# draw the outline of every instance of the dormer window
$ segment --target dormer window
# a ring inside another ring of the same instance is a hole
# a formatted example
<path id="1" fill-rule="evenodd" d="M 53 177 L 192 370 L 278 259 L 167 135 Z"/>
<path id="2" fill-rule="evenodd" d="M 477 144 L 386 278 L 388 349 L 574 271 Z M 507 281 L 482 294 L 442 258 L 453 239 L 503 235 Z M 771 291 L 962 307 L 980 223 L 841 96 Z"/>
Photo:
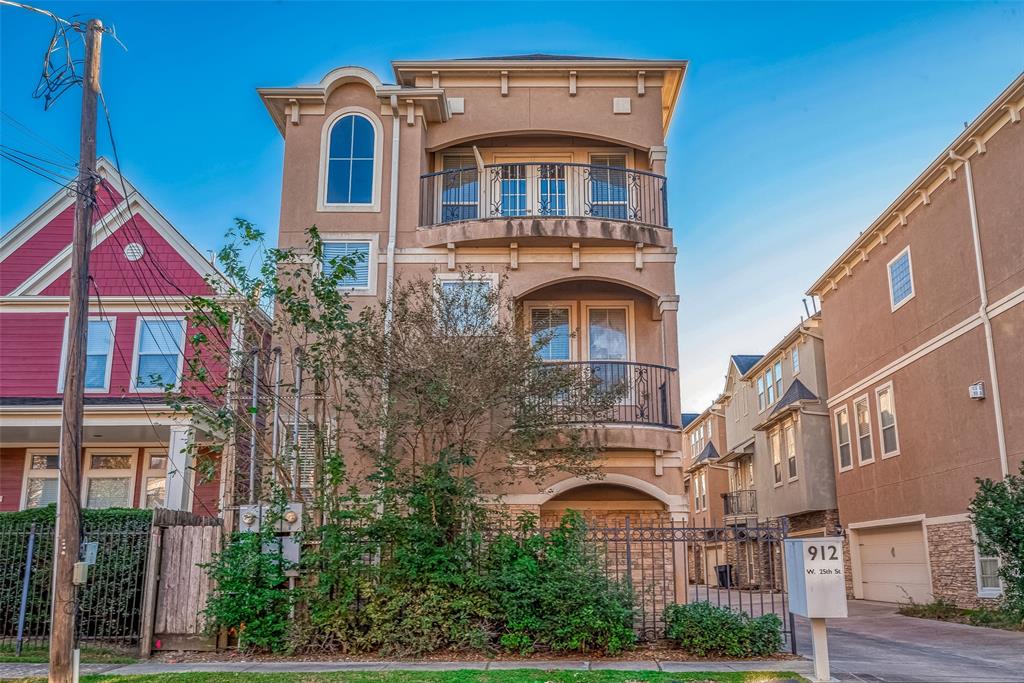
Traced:
<path id="1" fill-rule="evenodd" d="M 379 211 L 380 159 L 381 142 L 379 124 L 369 113 L 346 108 L 336 113 L 336 117 L 326 125 L 325 130 L 321 178 L 320 209 L 328 211 Z"/>

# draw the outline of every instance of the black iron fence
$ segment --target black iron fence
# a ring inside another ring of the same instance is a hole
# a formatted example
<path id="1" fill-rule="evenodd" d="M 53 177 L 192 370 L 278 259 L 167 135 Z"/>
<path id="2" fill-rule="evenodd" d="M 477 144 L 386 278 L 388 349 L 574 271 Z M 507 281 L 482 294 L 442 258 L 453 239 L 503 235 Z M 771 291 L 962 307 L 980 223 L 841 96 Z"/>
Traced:
<path id="1" fill-rule="evenodd" d="M 666 177 L 648 172 L 609 166 L 568 163 L 507 163 L 486 165 L 481 169 L 475 167 L 447 170 L 421 176 L 420 226 L 431 226 L 454 222 L 498 218 L 549 217 L 574 217 L 638 223 L 668 228 Z"/>
<path id="2" fill-rule="evenodd" d="M 556 416 L 559 422 L 567 424 L 637 424 L 657 426 L 674 426 L 678 423 L 670 401 L 671 379 L 676 369 L 659 365 L 620 361 L 551 362 L 554 367 L 569 369 L 579 374 L 578 385 L 588 390 L 579 392 L 581 396 L 572 395 L 544 397 L 544 411 Z"/>
<path id="3" fill-rule="evenodd" d="M 722 494 L 724 506 L 724 514 L 728 516 L 731 515 L 756 515 L 757 511 L 756 504 L 756 490 L 737 490 L 728 492 Z"/>
<path id="4" fill-rule="evenodd" d="M 149 542 L 150 518 L 147 511 L 88 511 L 83 520 L 83 543 L 97 543 L 95 564 L 89 567 L 88 583 L 77 591 L 78 608 L 77 633 L 79 641 L 121 648 L 135 647 L 139 643 L 145 571 Z M 0 520 L 0 647 L 20 652 L 24 646 L 45 646 L 49 643 L 54 532 L 53 516 L 35 515 L 33 520 L 25 513 L 12 513 L 26 517 Z"/>

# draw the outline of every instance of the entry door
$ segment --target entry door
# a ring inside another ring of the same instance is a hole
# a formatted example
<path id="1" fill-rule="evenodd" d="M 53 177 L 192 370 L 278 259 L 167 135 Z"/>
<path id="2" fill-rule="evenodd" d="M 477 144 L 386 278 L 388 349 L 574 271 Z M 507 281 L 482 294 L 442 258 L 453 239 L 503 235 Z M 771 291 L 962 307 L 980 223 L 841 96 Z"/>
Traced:
<path id="1" fill-rule="evenodd" d="M 494 155 L 495 164 L 502 164 L 497 170 L 498 178 L 492 178 L 492 186 L 499 194 L 500 201 L 496 202 L 500 215 L 508 217 L 525 216 L 564 216 L 569 214 L 570 198 L 568 192 L 565 164 L 572 161 L 571 155 L 535 155 L 527 157 L 516 155 Z"/>

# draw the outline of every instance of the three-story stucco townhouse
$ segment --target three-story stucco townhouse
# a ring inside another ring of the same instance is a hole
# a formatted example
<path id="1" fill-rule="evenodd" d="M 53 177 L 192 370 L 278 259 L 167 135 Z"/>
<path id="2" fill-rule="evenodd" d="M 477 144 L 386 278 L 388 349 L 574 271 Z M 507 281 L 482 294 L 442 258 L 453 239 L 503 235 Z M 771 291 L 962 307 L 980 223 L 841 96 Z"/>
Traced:
<path id="1" fill-rule="evenodd" d="M 506 504 L 544 516 L 556 516 L 569 507 L 614 524 L 632 521 L 685 523 L 678 378 L 676 260 L 666 192 L 666 136 L 682 85 L 686 62 L 670 60 L 638 60 L 532 55 L 515 57 L 394 62 L 394 85 L 361 67 L 338 67 L 314 85 L 263 89 L 259 92 L 285 143 L 279 247 L 302 248 L 308 227 L 317 225 L 327 254 L 362 253 L 367 263 L 346 285 L 356 308 L 384 297 L 392 279 L 436 278 L 446 286 L 460 286 L 467 267 L 488 285 L 504 273 L 529 330 L 552 334 L 545 360 L 593 367 L 624 381 L 629 390 L 612 417 L 588 426 L 589 435 L 603 447 L 601 481 L 565 477 L 541 488 L 525 482 L 498 491 Z"/>
<path id="2" fill-rule="evenodd" d="M 1024 78 L 1022 74 L 925 169 L 813 284 L 808 293 L 820 296 L 840 518 L 848 534 L 854 596 L 870 600 L 926 602 L 941 598 L 966 606 L 1000 595 L 997 559 L 978 556 L 967 508 L 981 478 L 999 479 L 1018 470 L 1024 455 L 1024 146 Z"/>
<path id="3" fill-rule="evenodd" d="M 723 498 L 716 493 L 727 490 L 730 474 L 729 469 L 718 464 L 720 453 L 724 450 L 726 442 L 726 427 L 720 404 L 716 402 L 691 420 L 683 429 L 684 443 L 684 489 L 687 493 L 690 510 L 690 526 L 705 529 L 721 527 L 723 523 Z M 726 564 L 726 550 L 724 544 L 718 543 L 713 532 L 709 532 L 711 536 L 706 544 L 694 544 L 689 551 L 690 580 L 695 583 L 717 585 L 716 566 Z"/>

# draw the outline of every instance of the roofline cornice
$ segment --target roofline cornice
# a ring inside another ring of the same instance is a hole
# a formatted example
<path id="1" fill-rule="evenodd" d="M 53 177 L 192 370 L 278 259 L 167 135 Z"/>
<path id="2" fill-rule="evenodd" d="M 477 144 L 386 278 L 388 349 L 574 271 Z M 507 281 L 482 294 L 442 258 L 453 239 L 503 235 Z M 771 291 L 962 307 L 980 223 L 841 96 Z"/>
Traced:
<path id="1" fill-rule="evenodd" d="M 1008 123 L 1019 124 L 1024 103 L 1024 71 L 950 144 L 946 147 L 906 189 L 843 253 L 809 288 L 805 294 L 820 297 L 838 288 L 838 283 L 850 274 L 856 265 L 867 259 L 868 253 L 873 247 L 884 242 L 884 236 L 898 227 L 907 225 L 907 215 L 920 206 L 930 204 L 930 195 L 944 183 L 956 179 L 956 171 L 964 162 L 951 159 L 951 153 L 968 158 L 985 152 L 985 142 Z"/>

